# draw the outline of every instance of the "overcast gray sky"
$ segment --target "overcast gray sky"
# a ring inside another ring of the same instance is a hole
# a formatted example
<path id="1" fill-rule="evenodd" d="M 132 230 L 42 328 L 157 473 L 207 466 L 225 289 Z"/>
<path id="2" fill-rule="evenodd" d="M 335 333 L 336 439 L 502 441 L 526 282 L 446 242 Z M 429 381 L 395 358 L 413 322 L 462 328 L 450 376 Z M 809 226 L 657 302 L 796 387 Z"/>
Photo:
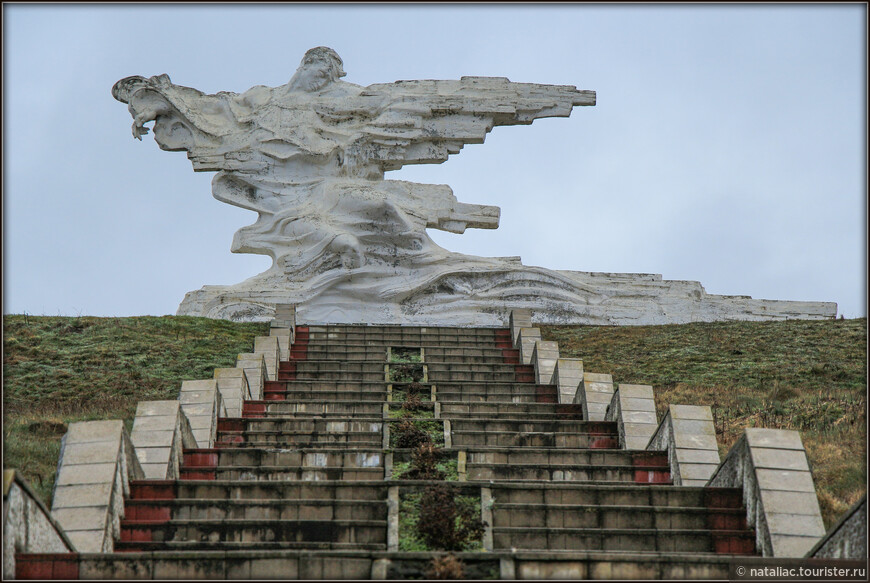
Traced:
<path id="1" fill-rule="evenodd" d="M 438 244 L 455 251 L 484 256 L 521 256 L 525 265 L 584 271 L 657 273 L 668 279 L 700 281 L 708 292 L 768 299 L 835 301 L 846 318 L 866 316 L 866 8 L 865 4 L 783 5 L 373 5 L 3 5 L 4 313 L 116 316 L 174 314 L 185 293 L 207 284 L 234 284 L 269 267 L 268 257 L 229 253 L 233 232 L 255 220 L 255 214 L 212 199 L 209 173 L 194 173 L 184 153 L 160 151 L 150 134 L 140 143 L 131 137 L 129 111 L 109 95 L 113 83 L 124 76 L 168 74 L 174 82 L 211 93 L 285 84 L 309 47 L 331 46 L 343 57 L 348 82 L 364 85 L 407 79 L 457 79 L 464 75 L 508 77 L 511 81 L 571 85 L 598 92 L 597 106 L 576 108 L 570 118 L 541 119 L 529 126 L 495 128 L 484 145 L 470 145 L 442 165 L 411 166 L 387 175 L 391 178 L 450 185 L 461 202 L 501 206 L 499 230 L 469 230 L 463 236 L 429 231 Z"/>

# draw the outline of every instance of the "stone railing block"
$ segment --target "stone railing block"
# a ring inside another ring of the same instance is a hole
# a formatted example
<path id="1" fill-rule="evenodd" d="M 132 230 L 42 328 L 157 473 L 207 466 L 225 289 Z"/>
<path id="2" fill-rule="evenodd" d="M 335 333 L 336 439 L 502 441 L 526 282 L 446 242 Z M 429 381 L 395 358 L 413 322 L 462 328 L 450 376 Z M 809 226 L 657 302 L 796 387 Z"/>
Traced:
<path id="1" fill-rule="evenodd" d="M 605 417 L 605 421 L 616 421 L 618 426 L 620 445 L 623 449 L 645 449 L 658 426 L 652 386 L 646 385 L 638 385 L 620 384 L 613 395 Z"/>
<path id="2" fill-rule="evenodd" d="M 262 399 L 264 382 L 267 378 L 267 371 L 264 357 L 262 354 L 250 353 L 242 353 L 237 356 L 236 368 L 244 369 L 252 399 L 257 400 Z"/>
<path id="3" fill-rule="evenodd" d="M 279 342 L 277 337 L 269 336 L 256 336 L 254 343 L 254 353 L 263 355 L 266 368 L 266 378 L 263 380 L 277 380 L 277 376 L 278 364 L 280 356 Z"/>
<path id="4" fill-rule="evenodd" d="M 290 350 L 293 340 L 293 328 L 282 328 L 272 327 L 270 330 L 270 336 L 277 338 L 279 346 L 279 361 L 286 361 L 290 360 Z"/>
<path id="5" fill-rule="evenodd" d="M 720 462 L 711 408 L 707 406 L 689 406 L 671 404 L 647 447 L 648 450 L 667 451 L 670 465 L 670 473 L 675 485 L 696 486 L 704 486 L 719 466 Z"/>
<path id="6" fill-rule="evenodd" d="M 77 551 L 60 525 L 52 516 L 49 510 L 28 485 L 14 469 L 4 469 L 3 479 L 3 579 L 8 581 L 15 578 L 15 553 L 67 553 Z"/>
<path id="7" fill-rule="evenodd" d="M 575 402 L 575 395 L 579 386 L 583 380 L 583 362 L 579 359 L 559 358 L 556 363 L 554 370 L 552 383 L 557 385 L 559 393 L 559 403 L 567 404 L 571 404 Z"/>
<path id="8" fill-rule="evenodd" d="M 756 548 L 765 556 L 793 558 L 804 556 L 826 535 L 808 461 L 798 431 L 746 427 L 743 435 L 734 445 L 707 484 L 712 487 L 737 487 L 743 489 L 743 497 L 747 510 L 747 523 L 756 530 Z"/>
<path id="9" fill-rule="evenodd" d="M 199 448 L 209 448 L 213 447 L 216 434 L 217 422 L 218 417 L 226 417 L 225 408 L 221 400 L 221 395 L 217 388 L 217 382 L 213 379 L 197 380 L 183 381 L 179 397 L 181 408 L 188 420 L 194 437 Z"/>
<path id="10" fill-rule="evenodd" d="M 582 405 L 583 419 L 593 421 L 604 421 L 607 410 L 613 396 L 614 388 L 612 376 L 608 374 L 584 372 L 574 397 L 573 403 Z"/>
<path id="11" fill-rule="evenodd" d="M 244 401 L 252 399 L 246 375 L 244 370 L 239 368 L 216 368 L 214 371 L 214 377 L 228 416 L 229 417 L 241 417 L 243 405 Z"/>
<path id="12" fill-rule="evenodd" d="M 61 450 L 53 499 L 52 514 L 78 552 L 112 552 L 114 541 L 120 537 L 120 521 L 124 512 L 124 500 L 129 494 L 129 480 L 145 478 L 137 458 L 133 446 L 121 420 L 72 422 L 61 443 Z"/>
<path id="13" fill-rule="evenodd" d="M 548 385 L 553 384 L 553 375 L 556 364 L 559 358 L 559 350 L 558 343 L 553 341 L 547 341 L 537 340 L 532 350 L 532 364 L 535 369 L 536 383 L 540 385 Z"/>
<path id="14" fill-rule="evenodd" d="M 184 413 L 178 400 L 168 400 L 164 401 L 139 401 L 130 438 L 146 479 L 177 479 L 180 475 L 180 469 L 183 459 L 183 448 L 196 448 L 197 444 L 188 420 Z"/>
<path id="15" fill-rule="evenodd" d="M 520 352 L 520 359 L 523 365 L 531 365 L 533 352 L 536 342 L 541 340 L 541 333 L 539 328 L 521 328 L 518 333 L 518 339 L 516 344 L 517 348 Z"/>
<path id="16" fill-rule="evenodd" d="M 512 343 L 516 349 L 518 346 L 518 337 L 521 328 L 532 328 L 531 310 L 527 309 L 515 309 L 510 311 L 509 322 L 509 327 L 511 331 L 511 335 Z"/>
<path id="17" fill-rule="evenodd" d="M 825 537 L 816 544 L 806 557 L 834 559 L 867 559 L 867 526 L 866 493 L 858 502 L 853 505 L 827 533 Z"/>
<path id="18" fill-rule="evenodd" d="M 296 306 L 293 304 L 275 304 L 274 309 L 274 315 L 270 325 L 271 328 L 284 328 L 292 330 L 295 329 L 296 323 Z"/>

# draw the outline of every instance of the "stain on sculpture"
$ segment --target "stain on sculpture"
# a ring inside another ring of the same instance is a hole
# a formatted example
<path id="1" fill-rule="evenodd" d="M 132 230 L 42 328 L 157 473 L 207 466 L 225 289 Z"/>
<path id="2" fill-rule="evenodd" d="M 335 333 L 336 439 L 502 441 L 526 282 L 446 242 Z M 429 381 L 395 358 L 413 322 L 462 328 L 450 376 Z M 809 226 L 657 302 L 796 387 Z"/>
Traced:
<path id="1" fill-rule="evenodd" d="M 402 81 L 363 87 L 340 80 L 345 76 L 342 59 L 329 47 L 309 49 L 289 83 L 279 87 L 256 86 L 243 93 L 221 92 L 211 95 L 172 83 L 167 75 L 126 77 L 113 85 L 112 96 L 127 105 L 133 118 L 133 136 L 141 140 L 153 120 L 154 139 L 164 151 L 186 151 L 195 171 L 217 171 L 211 187 L 217 200 L 258 212 L 257 222 L 236 232 L 231 251 L 269 255 L 274 263 L 268 271 L 233 286 L 208 286 L 187 295 L 178 313 L 244 319 L 268 319 L 270 303 L 301 303 L 309 321 L 358 322 L 400 321 L 488 325 L 500 320 L 509 307 L 544 307 L 568 315 L 570 321 L 596 321 L 588 307 L 608 299 L 577 272 L 560 272 L 522 265 L 519 258 L 484 258 L 452 253 L 436 245 L 426 233 L 427 227 L 461 234 L 468 228 L 498 228 L 499 207 L 459 203 L 449 187 L 383 179 L 385 172 L 410 164 L 442 163 L 466 144 L 482 143 L 493 126 L 528 124 L 541 117 L 568 117 L 575 105 L 595 105 L 596 93 L 567 86 L 514 83 L 505 78 L 464 77 L 458 81 Z"/>

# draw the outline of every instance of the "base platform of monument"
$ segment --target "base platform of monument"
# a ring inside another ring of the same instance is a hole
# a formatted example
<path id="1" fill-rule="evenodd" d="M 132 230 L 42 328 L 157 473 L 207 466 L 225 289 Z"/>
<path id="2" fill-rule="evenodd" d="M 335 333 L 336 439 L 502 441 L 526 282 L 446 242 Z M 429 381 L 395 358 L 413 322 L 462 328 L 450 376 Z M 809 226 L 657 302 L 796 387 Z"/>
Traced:
<path id="1" fill-rule="evenodd" d="M 406 325 L 499 326 L 505 321 L 511 308 L 532 309 L 534 323 L 546 324 L 605 325 L 654 325 L 722 321 L 757 321 L 795 319 L 834 319 L 838 313 L 836 302 L 768 300 L 741 296 L 708 294 L 698 281 L 664 280 L 661 275 L 649 274 L 560 271 L 522 265 L 518 257 L 489 258 L 484 262 L 464 260 L 469 257 L 454 253 L 457 260 L 412 266 L 396 266 L 393 272 L 385 272 L 382 266 L 330 270 L 304 282 L 291 282 L 279 270 L 271 270 L 233 286 L 209 286 L 187 293 L 176 314 L 242 321 L 270 321 L 276 304 L 297 304 L 300 317 L 311 324 L 384 324 L 400 322 Z"/>

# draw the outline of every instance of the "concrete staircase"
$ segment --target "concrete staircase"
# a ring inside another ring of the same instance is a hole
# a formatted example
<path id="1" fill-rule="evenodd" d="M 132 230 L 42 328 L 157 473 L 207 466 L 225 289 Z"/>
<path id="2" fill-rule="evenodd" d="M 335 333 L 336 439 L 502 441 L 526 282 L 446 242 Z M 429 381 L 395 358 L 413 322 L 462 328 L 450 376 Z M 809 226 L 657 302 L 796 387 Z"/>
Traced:
<path id="1" fill-rule="evenodd" d="M 733 555 L 756 555 L 756 531 L 748 525 L 741 488 L 674 486 L 668 452 L 622 449 L 617 421 L 584 420 L 581 404 L 559 403 L 559 386 L 535 383 L 536 367 L 522 364 L 508 329 L 333 325 L 297 326 L 288 359 L 278 363 L 274 379 L 263 382 L 262 398 L 245 400 L 239 417 L 220 417 L 211 447 L 185 447 L 178 480 L 132 480 L 112 553 L 82 553 L 79 558 L 79 578 L 310 578 L 424 578 L 431 559 L 444 553 L 402 551 L 401 501 L 430 482 L 402 479 L 394 469 L 411 459 L 412 450 L 394 446 L 403 402 L 410 390 L 423 396 L 413 419 L 429 428 L 442 446 L 441 457 L 454 465 L 460 491 L 478 499 L 486 528 L 478 552 L 457 553 L 469 578 L 726 578 Z M 419 355 L 419 362 L 390 362 L 397 353 Z"/>

